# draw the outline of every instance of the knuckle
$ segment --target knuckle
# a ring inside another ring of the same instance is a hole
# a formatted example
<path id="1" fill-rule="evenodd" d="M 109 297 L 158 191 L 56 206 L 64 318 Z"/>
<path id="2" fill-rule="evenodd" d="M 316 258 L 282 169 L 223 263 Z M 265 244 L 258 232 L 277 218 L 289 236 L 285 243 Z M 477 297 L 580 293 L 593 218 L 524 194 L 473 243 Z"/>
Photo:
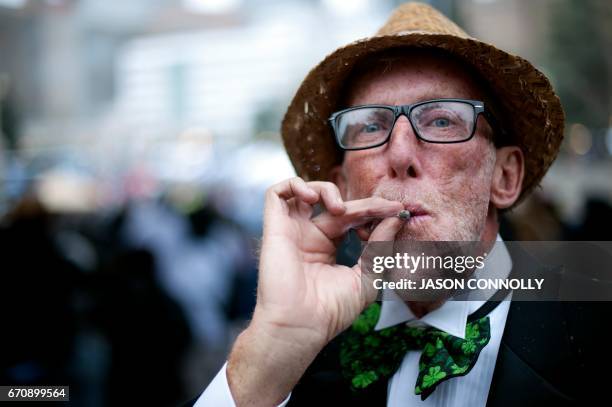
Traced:
<path id="1" fill-rule="evenodd" d="M 265 195 L 266 197 L 270 197 L 271 195 L 275 194 L 275 192 L 280 185 L 281 184 L 275 184 L 273 185 L 268 187 L 265 191 Z"/>
<path id="2" fill-rule="evenodd" d="M 334 194 L 339 193 L 339 190 L 336 184 L 333 183 L 328 181 L 322 181 L 321 184 L 321 186 L 326 192 Z"/>
<path id="3" fill-rule="evenodd" d="M 376 212 L 376 208 L 368 207 L 362 211 L 362 216 L 367 217 L 371 217 L 375 215 L 377 211 Z"/>
<path id="4" fill-rule="evenodd" d="M 337 185 L 335 183 L 328 181 L 326 181 L 323 183 L 331 189 L 335 191 L 339 190 L 338 189 Z"/>
<path id="5" fill-rule="evenodd" d="M 289 179 L 290 184 L 291 183 L 300 183 L 298 184 L 304 183 L 303 179 L 302 178 L 298 176 L 295 176 Z"/>

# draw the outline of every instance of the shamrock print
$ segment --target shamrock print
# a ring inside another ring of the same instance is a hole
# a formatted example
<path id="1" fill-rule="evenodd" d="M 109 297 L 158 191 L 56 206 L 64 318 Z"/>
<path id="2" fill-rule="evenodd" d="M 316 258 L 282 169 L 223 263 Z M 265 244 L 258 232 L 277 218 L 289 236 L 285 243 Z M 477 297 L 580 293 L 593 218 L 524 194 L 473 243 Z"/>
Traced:
<path id="1" fill-rule="evenodd" d="M 382 379 L 389 379 L 399 367 L 406 353 L 411 350 L 422 350 L 418 366 L 419 372 L 414 392 L 424 400 L 431 394 L 440 383 L 451 378 L 468 374 L 474 365 L 481 350 L 488 344 L 490 337 L 490 326 L 488 317 L 468 322 L 466 326 L 466 340 L 431 327 L 412 327 L 405 325 L 398 325 L 377 331 L 374 330 L 380 314 L 380 304 L 374 303 L 361 314 L 349 329 L 342 334 L 340 348 L 340 362 L 343 373 L 353 391 L 357 392 Z"/>
<path id="2" fill-rule="evenodd" d="M 434 367 L 430 367 L 429 370 L 429 374 L 425 375 L 423 381 L 423 387 L 425 388 L 429 387 L 433 385 L 445 377 L 446 377 L 446 372 L 442 371 L 440 366 L 436 366 Z"/>
<path id="3" fill-rule="evenodd" d="M 364 388 L 375 381 L 377 378 L 377 374 L 373 371 L 369 371 L 360 374 L 354 377 L 352 381 L 353 386 L 357 388 Z"/>
<path id="4" fill-rule="evenodd" d="M 466 355 L 469 354 L 473 353 L 476 349 L 476 346 L 473 341 L 468 340 L 461 344 L 461 348 Z"/>

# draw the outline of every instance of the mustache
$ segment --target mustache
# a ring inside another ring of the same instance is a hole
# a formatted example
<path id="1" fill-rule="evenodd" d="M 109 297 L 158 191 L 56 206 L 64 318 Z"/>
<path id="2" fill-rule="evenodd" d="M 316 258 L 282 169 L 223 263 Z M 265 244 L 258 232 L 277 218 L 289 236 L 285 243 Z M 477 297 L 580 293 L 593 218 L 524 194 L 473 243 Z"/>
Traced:
<path id="1" fill-rule="evenodd" d="M 426 212 L 431 212 L 431 207 L 441 203 L 442 200 L 434 194 L 417 192 L 404 186 L 392 185 L 383 185 L 379 184 L 372 192 L 372 196 L 380 197 L 388 200 L 400 202 L 406 205 L 407 204 L 417 206 L 421 208 Z"/>

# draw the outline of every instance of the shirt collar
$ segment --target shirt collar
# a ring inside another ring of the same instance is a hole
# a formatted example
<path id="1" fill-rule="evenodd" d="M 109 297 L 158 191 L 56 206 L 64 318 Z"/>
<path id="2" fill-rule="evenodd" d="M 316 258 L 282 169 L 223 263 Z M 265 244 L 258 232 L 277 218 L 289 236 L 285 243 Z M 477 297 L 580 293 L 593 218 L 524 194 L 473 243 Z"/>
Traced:
<path id="1" fill-rule="evenodd" d="M 430 326 L 441 330 L 459 338 L 465 339 L 465 333 L 468 316 L 486 302 L 481 300 L 461 301 L 446 301 L 443 305 L 419 319 L 414 315 L 410 309 L 399 297 L 395 292 L 389 291 L 382 302 L 381 311 L 378 321 L 374 329 L 378 331 L 405 322 L 411 326 Z M 485 274 L 490 278 L 506 278 L 509 274 L 512 267 L 512 261 L 505 245 L 498 233 L 495 244 L 486 259 L 484 267 L 474 273 L 474 278 L 481 278 Z M 496 292 L 493 291 L 487 294 L 487 299 Z"/>

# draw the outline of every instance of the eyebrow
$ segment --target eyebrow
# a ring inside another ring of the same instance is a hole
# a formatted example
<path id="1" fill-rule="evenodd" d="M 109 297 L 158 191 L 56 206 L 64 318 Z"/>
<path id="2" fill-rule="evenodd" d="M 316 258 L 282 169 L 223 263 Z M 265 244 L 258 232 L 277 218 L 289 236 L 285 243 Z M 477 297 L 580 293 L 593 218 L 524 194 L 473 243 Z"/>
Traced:
<path id="1" fill-rule="evenodd" d="M 402 105 L 407 104 L 412 104 L 419 103 L 425 101 L 437 99 L 461 99 L 480 100 L 484 99 L 481 97 L 475 97 L 464 94 L 443 94 L 439 92 L 433 91 L 427 91 L 422 94 L 417 98 L 413 100 L 408 103 L 402 103 Z M 350 107 L 367 104 L 399 105 L 401 104 L 396 103 L 389 103 L 387 99 L 383 96 L 381 100 L 377 99 L 377 100 L 373 102 L 363 103 L 352 103 Z"/>

